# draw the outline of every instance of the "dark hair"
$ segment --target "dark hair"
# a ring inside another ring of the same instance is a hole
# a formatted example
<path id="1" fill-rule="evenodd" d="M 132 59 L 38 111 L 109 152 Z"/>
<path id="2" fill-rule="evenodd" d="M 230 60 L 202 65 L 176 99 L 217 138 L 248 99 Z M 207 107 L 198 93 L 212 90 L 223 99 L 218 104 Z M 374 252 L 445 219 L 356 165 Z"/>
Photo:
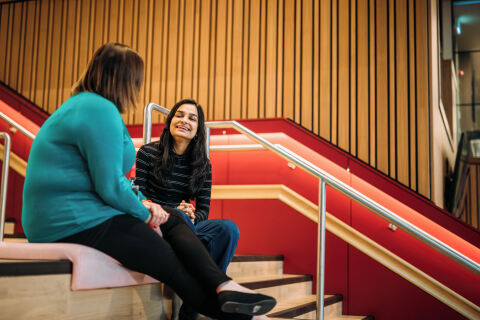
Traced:
<path id="1" fill-rule="evenodd" d="M 95 52 L 86 69 L 80 78 L 74 85 L 72 89 L 72 94 L 77 94 L 81 92 L 91 92 L 96 93 L 113 102 L 121 113 L 134 109 L 143 82 L 144 70 L 144 64 L 142 58 L 133 50 L 124 44 L 116 43 L 108 43 L 103 45 Z"/>
<path id="2" fill-rule="evenodd" d="M 191 104 L 196 106 L 198 117 L 198 123 L 197 134 L 190 142 L 184 154 L 192 167 L 192 171 L 189 178 L 188 193 L 191 199 L 198 193 L 206 178 L 210 167 L 210 163 L 207 156 L 206 147 L 205 119 L 202 107 L 194 100 L 190 99 L 185 99 L 175 103 L 167 117 L 165 125 L 159 141 L 156 144 L 160 154 L 154 164 L 153 174 L 163 185 L 167 185 L 167 181 L 166 177 L 173 165 L 174 149 L 174 140 L 170 130 L 170 124 L 179 107 L 185 104 Z"/>

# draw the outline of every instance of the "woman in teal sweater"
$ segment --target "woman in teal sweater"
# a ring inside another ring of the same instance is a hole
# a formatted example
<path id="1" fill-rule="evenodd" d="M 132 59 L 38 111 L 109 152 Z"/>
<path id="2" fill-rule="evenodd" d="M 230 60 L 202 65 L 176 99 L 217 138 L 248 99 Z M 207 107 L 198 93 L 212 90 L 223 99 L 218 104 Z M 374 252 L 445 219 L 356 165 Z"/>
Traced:
<path id="1" fill-rule="evenodd" d="M 250 319 L 252 315 L 259 315 L 267 312 L 276 304 L 274 299 L 264 295 L 256 294 L 234 282 L 217 267 L 200 241 L 177 211 L 148 201 L 141 194 L 137 197 L 125 175 L 135 162 L 135 150 L 120 113 L 128 110 L 135 102 L 143 81 L 143 62 L 136 52 L 123 45 L 111 43 L 103 46 L 95 53 L 84 74 L 74 87 L 73 94 L 43 125 L 33 143 L 29 157 L 23 195 L 22 223 L 29 242 L 67 242 L 87 245 L 108 254 L 130 269 L 147 274 L 167 284 L 199 312 L 217 319 Z M 163 238 L 151 229 L 148 224 L 161 228 Z"/>

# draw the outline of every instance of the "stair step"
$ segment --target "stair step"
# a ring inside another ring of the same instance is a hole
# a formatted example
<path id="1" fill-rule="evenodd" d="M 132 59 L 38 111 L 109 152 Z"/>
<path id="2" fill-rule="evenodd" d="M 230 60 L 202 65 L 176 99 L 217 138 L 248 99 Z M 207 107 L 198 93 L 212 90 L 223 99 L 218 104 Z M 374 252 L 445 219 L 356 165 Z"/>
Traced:
<path id="1" fill-rule="evenodd" d="M 309 295 L 302 297 L 278 302 L 276 306 L 268 315 L 271 319 L 285 319 L 289 318 L 302 319 L 316 319 L 316 295 Z M 327 320 L 374 320 L 373 316 L 364 316 L 342 315 L 342 305 L 343 297 L 340 295 L 325 295 L 324 302 L 324 318 Z"/>
<path id="2" fill-rule="evenodd" d="M 283 274 L 283 256 L 279 255 L 235 255 L 227 270 L 227 275 L 234 279 L 246 277 L 250 275 L 254 274 L 258 276 L 279 275 Z"/>
<path id="3" fill-rule="evenodd" d="M 306 295 L 311 295 L 312 289 L 312 276 L 308 275 L 290 275 L 278 275 L 262 276 L 243 278 L 235 278 L 234 280 L 248 288 L 260 293 L 273 296 L 279 301 L 299 298 Z"/>
<path id="4" fill-rule="evenodd" d="M 4 230 L 4 235 L 10 235 L 14 234 L 14 232 L 15 220 L 12 218 L 7 218 L 5 219 Z"/>
<path id="5" fill-rule="evenodd" d="M 279 301 L 275 307 L 268 315 L 269 317 L 288 318 L 293 318 L 315 310 L 316 308 L 316 295 L 307 295 L 302 297 L 283 301 Z"/>
<path id="6" fill-rule="evenodd" d="M 22 242 L 26 243 L 29 241 L 25 238 L 27 237 L 23 234 L 4 234 L 4 238 L 3 241 L 8 242 Z"/>

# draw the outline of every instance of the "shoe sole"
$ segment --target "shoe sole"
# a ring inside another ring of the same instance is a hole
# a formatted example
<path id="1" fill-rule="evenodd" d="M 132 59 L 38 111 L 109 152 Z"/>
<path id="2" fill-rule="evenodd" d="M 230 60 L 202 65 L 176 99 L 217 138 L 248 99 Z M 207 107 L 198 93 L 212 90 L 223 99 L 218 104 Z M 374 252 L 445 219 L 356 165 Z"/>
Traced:
<path id="1" fill-rule="evenodd" d="M 265 314 L 274 308 L 276 301 L 271 299 L 264 299 L 266 300 L 261 300 L 254 303 L 243 303 L 228 301 L 221 306 L 221 310 L 226 313 L 237 313 L 249 315 L 261 315 Z"/>

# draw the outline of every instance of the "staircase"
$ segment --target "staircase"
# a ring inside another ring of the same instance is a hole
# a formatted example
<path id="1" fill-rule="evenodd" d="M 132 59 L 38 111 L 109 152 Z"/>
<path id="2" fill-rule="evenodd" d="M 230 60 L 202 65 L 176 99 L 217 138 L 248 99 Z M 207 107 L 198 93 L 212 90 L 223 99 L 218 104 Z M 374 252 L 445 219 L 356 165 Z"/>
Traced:
<path id="1" fill-rule="evenodd" d="M 312 275 L 294 275 L 284 274 L 283 269 L 283 256 L 279 255 L 270 255 L 266 256 L 254 255 L 236 255 L 226 273 L 235 280 L 245 286 L 258 292 L 274 296 L 278 302 L 276 307 L 267 315 L 272 318 L 278 318 L 315 319 L 316 313 L 316 295 L 312 294 Z M 342 295 L 325 295 L 325 308 L 324 313 L 325 319 L 333 320 L 348 319 L 374 319 L 370 316 L 346 316 L 342 315 Z"/>
<path id="2" fill-rule="evenodd" d="M 70 296 L 67 300 L 67 305 L 76 305 L 76 309 L 71 309 L 66 313 L 58 316 L 64 319 L 74 318 L 91 317 L 95 312 L 89 304 L 97 298 L 109 299 L 105 291 L 114 292 L 119 291 L 113 295 L 130 295 L 129 291 L 154 291 L 160 284 L 109 289 L 80 291 L 74 292 L 70 291 L 68 274 L 72 274 L 72 263 L 66 260 L 56 261 L 23 261 L 0 260 L 0 287 L 19 288 L 10 290 L 3 296 L 0 293 L 0 305 L 5 314 L 12 315 L 19 319 L 28 318 L 41 318 L 49 314 L 42 314 L 51 302 L 53 308 L 58 301 L 53 300 L 47 301 L 34 298 L 44 294 L 49 281 L 58 290 L 57 295 L 62 296 Z M 228 269 L 227 274 L 235 280 L 245 286 L 258 292 L 274 296 L 278 302 L 277 306 L 268 314 L 269 318 L 278 318 L 315 319 L 316 311 L 316 296 L 312 294 L 312 276 L 284 274 L 283 269 L 283 255 L 236 255 Z M 147 319 L 154 318 L 159 314 L 167 316 L 171 314 L 171 301 L 164 301 L 161 308 L 148 308 L 138 311 L 142 304 L 137 303 L 130 306 L 130 312 L 122 306 L 121 314 L 117 313 L 119 309 L 120 304 L 109 310 L 102 309 L 103 318 L 108 319 L 128 314 L 132 319 Z M 325 319 L 337 320 L 344 319 L 374 319 L 368 316 L 342 316 L 342 295 L 325 295 Z M 25 236 L 13 233 L 15 221 L 9 218 L 5 224 L 5 241 L 26 242 Z M 30 307 L 29 313 L 22 313 L 21 306 L 26 302 Z M 25 285 L 28 290 L 28 296 L 19 297 Z M 9 301 L 15 305 L 2 305 L 1 300 Z M 169 296 L 163 293 L 162 300 L 170 300 Z M 35 299 L 41 303 L 34 304 Z M 64 278 L 55 278 L 56 275 Z"/>

